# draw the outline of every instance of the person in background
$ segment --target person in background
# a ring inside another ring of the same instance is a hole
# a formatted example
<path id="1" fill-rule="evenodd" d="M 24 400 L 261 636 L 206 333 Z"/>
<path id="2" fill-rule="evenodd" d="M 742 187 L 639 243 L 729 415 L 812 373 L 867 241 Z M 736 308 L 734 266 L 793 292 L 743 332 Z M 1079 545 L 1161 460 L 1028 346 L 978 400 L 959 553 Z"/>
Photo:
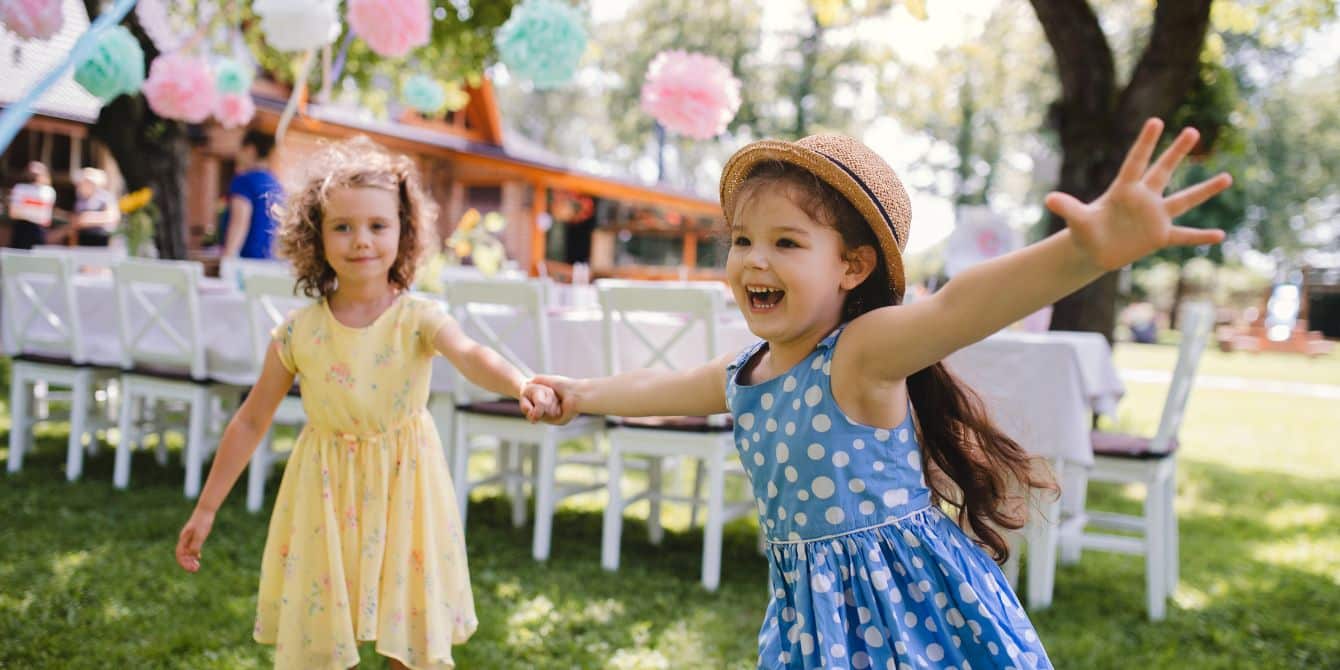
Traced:
<path id="1" fill-rule="evenodd" d="M 17 184 L 9 191 L 8 214 L 11 221 L 11 237 L 9 247 L 20 249 L 28 249 L 46 243 L 46 231 L 51 225 L 56 197 L 56 192 L 52 187 L 48 168 L 40 161 L 32 161 L 26 167 L 23 182 Z"/>
<path id="2" fill-rule="evenodd" d="M 107 189 L 108 179 L 106 173 L 102 170 L 86 166 L 79 171 L 76 183 L 76 199 L 71 223 L 77 237 L 78 246 L 107 247 L 112 233 L 117 227 L 120 221 L 120 213 L 115 196 Z"/>
<path id="3" fill-rule="evenodd" d="M 229 188 L 229 216 L 226 235 L 223 239 L 223 257 L 237 257 L 268 260 L 273 254 L 272 248 L 275 230 L 274 207 L 283 200 L 283 191 L 269 164 L 269 158 L 274 145 L 273 137 L 254 131 L 249 131 L 243 140 L 238 157 L 239 172 L 233 179 Z"/>

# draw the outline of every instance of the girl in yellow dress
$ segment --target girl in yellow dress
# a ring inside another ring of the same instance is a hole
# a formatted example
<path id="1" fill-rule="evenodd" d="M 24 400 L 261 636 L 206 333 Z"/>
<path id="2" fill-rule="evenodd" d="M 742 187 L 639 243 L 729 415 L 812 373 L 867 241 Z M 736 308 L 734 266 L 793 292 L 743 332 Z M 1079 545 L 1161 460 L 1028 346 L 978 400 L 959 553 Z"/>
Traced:
<path id="1" fill-rule="evenodd" d="M 359 663 L 357 643 L 375 640 L 377 653 L 389 657 L 393 668 L 453 668 L 452 645 L 466 640 L 477 626 L 456 499 L 434 425 L 426 411 L 432 356 L 441 352 L 474 384 L 516 398 L 531 421 L 559 412 L 552 390 L 532 383 L 496 353 L 472 341 L 438 303 L 409 294 L 417 263 L 426 247 L 435 213 L 408 158 L 390 155 L 362 138 L 332 146 L 317 160 L 318 172 L 288 203 L 279 237 L 280 252 L 292 261 L 300 290 L 316 300 L 276 329 L 260 378 L 227 428 L 196 508 L 180 533 L 176 561 L 189 572 L 199 571 L 201 550 L 218 509 L 269 426 L 278 405 L 298 377 L 308 422 L 294 446 L 278 493 L 262 561 L 255 640 L 275 646 L 276 668 L 347 668 Z"/>

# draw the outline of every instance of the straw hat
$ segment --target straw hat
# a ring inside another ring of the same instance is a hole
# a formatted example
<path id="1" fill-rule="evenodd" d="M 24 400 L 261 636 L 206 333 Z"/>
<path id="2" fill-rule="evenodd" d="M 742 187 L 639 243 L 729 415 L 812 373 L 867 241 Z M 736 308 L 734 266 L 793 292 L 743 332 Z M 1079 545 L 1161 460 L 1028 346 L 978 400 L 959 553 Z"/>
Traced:
<path id="1" fill-rule="evenodd" d="M 763 140 L 746 145 L 734 154 L 723 169 L 720 185 L 721 200 L 726 220 L 729 226 L 736 206 L 735 197 L 738 189 L 756 165 L 766 161 L 779 161 L 795 165 L 817 176 L 844 196 L 861 214 L 874 232 L 886 264 L 889 283 L 896 303 L 901 301 L 905 287 L 902 254 L 907 242 L 911 218 L 910 200 L 899 178 L 883 159 L 862 143 L 850 137 L 835 135 L 813 135 L 794 142 Z"/>

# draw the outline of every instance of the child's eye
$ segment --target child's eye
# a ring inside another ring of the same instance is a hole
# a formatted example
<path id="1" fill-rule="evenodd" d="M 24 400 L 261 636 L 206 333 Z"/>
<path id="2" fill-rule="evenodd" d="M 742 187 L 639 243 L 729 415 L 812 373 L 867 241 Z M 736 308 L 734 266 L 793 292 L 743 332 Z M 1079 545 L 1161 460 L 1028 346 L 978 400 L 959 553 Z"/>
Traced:
<path id="1" fill-rule="evenodd" d="M 374 222 L 371 227 L 375 230 L 383 230 L 389 227 L 387 223 L 381 222 Z"/>
<path id="2" fill-rule="evenodd" d="M 779 247 L 790 248 L 798 248 L 799 246 L 797 243 L 789 238 L 781 238 L 777 244 Z"/>
<path id="3" fill-rule="evenodd" d="M 336 232 L 348 232 L 350 228 L 348 224 L 344 223 L 334 224 L 333 230 Z"/>
<path id="4" fill-rule="evenodd" d="M 749 246 L 751 241 L 746 237 L 740 236 L 733 239 L 734 246 Z"/>

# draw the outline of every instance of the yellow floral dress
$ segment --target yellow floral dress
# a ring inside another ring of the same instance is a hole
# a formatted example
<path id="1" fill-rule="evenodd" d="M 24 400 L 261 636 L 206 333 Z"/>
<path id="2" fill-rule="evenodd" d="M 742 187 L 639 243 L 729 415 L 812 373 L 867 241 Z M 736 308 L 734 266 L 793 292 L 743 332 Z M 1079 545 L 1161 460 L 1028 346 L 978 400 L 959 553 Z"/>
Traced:
<path id="1" fill-rule="evenodd" d="M 283 366 L 300 376 L 302 399 L 308 422 L 299 436 L 284 471 L 262 561 L 255 640 L 275 646 L 276 668 L 346 668 L 359 662 L 357 643 L 375 640 L 377 652 L 417 669 L 453 668 L 452 645 L 467 640 L 477 627 L 458 507 L 438 435 L 426 409 L 434 338 L 447 316 L 441 304 L 406 293 L 366 328 L 351 328 L 336 320 L 323 299 L 295 313 L 274 332 Z"/>

